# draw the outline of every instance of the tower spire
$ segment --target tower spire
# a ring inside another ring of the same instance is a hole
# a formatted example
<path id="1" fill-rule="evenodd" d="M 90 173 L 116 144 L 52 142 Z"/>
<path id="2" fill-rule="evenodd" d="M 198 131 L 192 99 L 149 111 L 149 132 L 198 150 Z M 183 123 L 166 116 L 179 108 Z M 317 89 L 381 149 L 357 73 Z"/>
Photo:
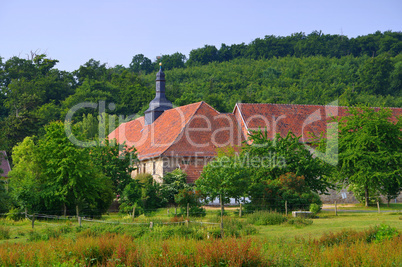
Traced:
<path id="1" fill-rule="evenodd" d="M 162 63 L 159 63 L 160 67 L 159 71 L 156 75 L 156 95 L 154 99 L 149 103 L 149 107 L 145 112 L 145 125 L 148 125 L 153 123 L 164 111 L 172 108 L 172 103 L 166 98 L 165 91 L 165 75 L 162 70 Z"/>

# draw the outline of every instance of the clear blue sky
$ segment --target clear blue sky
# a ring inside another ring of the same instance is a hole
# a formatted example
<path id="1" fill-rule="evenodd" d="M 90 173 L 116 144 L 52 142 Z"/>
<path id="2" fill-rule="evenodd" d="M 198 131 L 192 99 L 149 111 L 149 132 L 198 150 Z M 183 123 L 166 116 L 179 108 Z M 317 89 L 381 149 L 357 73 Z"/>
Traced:
<path id="1" fill-rule="evenodd" d="M 355 37 L 379 31 L 402 31 L 402 0 L 372 1 L 368 0 L 308 1 L 297 0 L 293 1 L 264 1 L 250 0 L 246 1 L 206 0 L 201 1 L 185 0 L 181 1 L 119 0 L 70 0 L 66 1 L 48 0 L 0 0 L 0 23 L 1 27 L 0 48 L 0 57 L 7 59 L 13 56 L 25 57 L 31 51 L 37 50 L 41 53 L 45 53 L 51 58 L 60 60 L 56 68 L 72 71 L 92 58 L 112 66 L 119 64 L 128 66 L 133 56 L 141 53 L 153 60 L 159 55 L 180 52 L 188 56 L 192 49 L 202 47 L 206 44 L 215 45 L 218 49 L 222 43 L 229 45 L 243 42 L 247 44 L 256 38 L 262 38 L 266 35 L 286 36 L 296 32 L 310 33 L 314 30 L 321 30 L 326 34 L 343 34 L 349 37 Z"/>

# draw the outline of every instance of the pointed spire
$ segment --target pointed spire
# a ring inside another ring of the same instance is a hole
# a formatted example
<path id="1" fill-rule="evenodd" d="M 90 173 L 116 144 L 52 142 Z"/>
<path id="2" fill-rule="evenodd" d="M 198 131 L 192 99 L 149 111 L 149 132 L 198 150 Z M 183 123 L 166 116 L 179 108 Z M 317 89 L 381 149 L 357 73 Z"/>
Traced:
<path id="1" fill-rule="evenodd" d="M 145 125 L 147 125 L 151 124 L 166 110 L 171 109 L 173 105 L 172 104 L 166 97 L 165 92 L 165 75 L 162 70 L 162 65 L 160 62 L 160 69 L 158 73 L 156 75 L 156 95 L 154 99 L 150 102 L 149 107 L 145 112 Z"/>

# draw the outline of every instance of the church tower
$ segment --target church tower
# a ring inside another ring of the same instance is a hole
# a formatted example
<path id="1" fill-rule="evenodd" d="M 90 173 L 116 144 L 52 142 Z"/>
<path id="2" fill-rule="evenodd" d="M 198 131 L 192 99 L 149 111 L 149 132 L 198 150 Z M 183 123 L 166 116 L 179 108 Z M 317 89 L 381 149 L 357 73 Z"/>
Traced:
<path id="1" fill-rule="evenodd" d="M 154 99 L 150 102 L 149 107 L 145 112 L 145 125 L 149 125 L 153 123 L 164 111 L 172 108 L 172 103 L 166 98 L 165 93 L 165 75 L 162 70 L 161 66 L 159 71 L 156 75 L 156 95 Z"/>

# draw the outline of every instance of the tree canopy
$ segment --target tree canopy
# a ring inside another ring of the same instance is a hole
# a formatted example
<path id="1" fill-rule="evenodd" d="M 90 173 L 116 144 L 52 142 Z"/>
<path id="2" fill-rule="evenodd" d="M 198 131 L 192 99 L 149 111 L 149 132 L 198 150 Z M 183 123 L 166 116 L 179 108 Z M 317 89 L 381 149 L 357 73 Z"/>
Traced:
<path id="1" fill-rule="evenodd" d="M 367 107 L 357 107 L 349 109 L 350 116 L 342 118 L 339 129 L 339 159 L 338 170 L 340 174 L 337 178 L 350 186 L 357 196 L 361 195 L 367 207 L 370 199 L 370 192 L 374 194 L 373 198 L 378 198 L 380 193 L 394 196 L 398 194 L 402 186 L 402 130 L 402 118 L 398 117 L 396 122 L 390 120 L 391 116 L 391 109 L 385 109 L 376 110 Z"/>

